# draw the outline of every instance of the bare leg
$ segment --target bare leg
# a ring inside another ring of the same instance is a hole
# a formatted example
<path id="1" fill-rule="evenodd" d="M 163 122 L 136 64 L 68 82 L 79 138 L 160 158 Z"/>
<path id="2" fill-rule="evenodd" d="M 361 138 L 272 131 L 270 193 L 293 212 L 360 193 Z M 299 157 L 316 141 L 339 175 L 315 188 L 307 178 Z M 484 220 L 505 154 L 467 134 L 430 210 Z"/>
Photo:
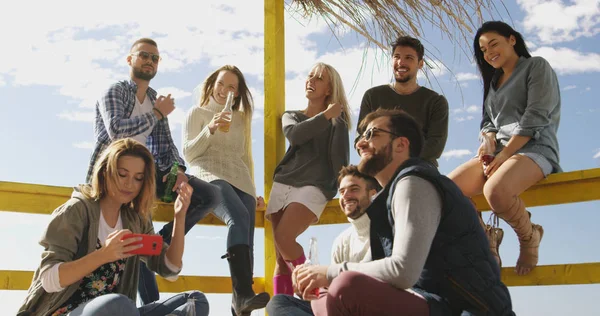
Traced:
<path id="1" fill-rule="evenodd" d="M 492 176 L 488 180 L 484 186 L 483 192 L 487 200 L 494 212 L 499 217 L 505 220 L 515 231 L 519 239 L 520 247 L 520 253 L 516 268 L 516 273 L 520 275 L 528 274 L 538 263 L 538 254 L 539 244 L 543 236 L 543 229 L 541 226 L 532 224 L 530 220 L 530 213 L 526 211 L 524 203 L 519 196 L 524 191 L 544 178 L 543 172 L 535 162 L 526 156 L 519 155 L 515 155 L 502 164 Z"/>

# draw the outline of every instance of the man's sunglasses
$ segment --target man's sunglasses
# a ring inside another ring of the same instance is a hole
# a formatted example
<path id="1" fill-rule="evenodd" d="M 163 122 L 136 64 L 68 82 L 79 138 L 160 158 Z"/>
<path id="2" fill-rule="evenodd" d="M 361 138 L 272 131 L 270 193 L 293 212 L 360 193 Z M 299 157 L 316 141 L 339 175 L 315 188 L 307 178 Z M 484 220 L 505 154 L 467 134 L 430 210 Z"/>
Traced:
<path id="1" fill-rule="evenodd" d="M 140 58 L 145 61 L 151 58 L 152 62 L 156 64 L 158 64 L 161 60 L 162 58 L 158 55 L 150 53 L 143 51 L 139 51 L 131 53 L 131 55 L 136 56 Z"/>
<path id="2" fill-rule="evenodd" d="M 370 141 L 374 135 L 374 134 L 378 132 L 382 132 L 390 134 L 396 137 L 400 137 L 400 135 L 398 135 L 392 132 L 374 127 L 371 127 L 364 132 L 359 139 L 360 140 L 364 138 L 365 141 Z"/>

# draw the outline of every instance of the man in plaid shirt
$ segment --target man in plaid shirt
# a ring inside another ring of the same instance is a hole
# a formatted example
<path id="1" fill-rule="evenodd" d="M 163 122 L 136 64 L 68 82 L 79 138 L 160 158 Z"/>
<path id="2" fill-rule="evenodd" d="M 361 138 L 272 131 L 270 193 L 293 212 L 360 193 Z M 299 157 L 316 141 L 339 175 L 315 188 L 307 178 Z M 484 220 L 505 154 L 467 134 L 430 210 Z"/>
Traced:
<path id="1" fill-rule="evenodd" d="M 90 161 L 86 182 L 90 181 L 95 162 L 102 152 L 112 141 L 122 138 L 133 138 L 145 144 L 152 153 L 155 159 L 157 175 L 157 192 L 159 196 L 164 194 L 166 177 L 173 163 L 178 162 L 179 170 L 174 190 L 183 182 L 188 182 L 194 189 L 189 209 L 186 215 L 185 229 L 186 233 L 200 220 L 206 216 L 219 202 L 217 187 L 192 176 L 185 174 L 185 162 L 180 156 L 171 136 L 167 116 L 175 109 L 174 102 L 170 94 L 166 97 L 162 96 L 157 97 L 157 92 L 149 86 L 149 82 L 156 74 L 160 58 L 156 42 L 147 38 L 138 39 L 132 46 L 127 61 L 130 67 L 130 80 L 124 80 L 111 85 L 96 104 L 95 134 L 96 142 L 95 148 Z M 139 287 L 140 296 L 145 305 L 159 299 L 159 295 L 154 273 L 141 263 Z M 173 220 L 164 226 L 159 233 L 168 244 L 171 239 Z"/>

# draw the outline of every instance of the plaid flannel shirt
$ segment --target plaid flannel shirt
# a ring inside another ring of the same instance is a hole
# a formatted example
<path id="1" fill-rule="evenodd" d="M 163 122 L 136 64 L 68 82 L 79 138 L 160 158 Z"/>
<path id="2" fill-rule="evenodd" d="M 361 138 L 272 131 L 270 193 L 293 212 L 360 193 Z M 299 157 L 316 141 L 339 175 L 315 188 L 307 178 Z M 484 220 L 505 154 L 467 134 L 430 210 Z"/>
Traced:
<path id="1" fill-rule="evenodd" d="M 185 170 L 185 164 L 173 142 L 167 118 L 158 120 L 152 111 L 136 117 L 130 117 L 134 108 L 137 89 L 136 83 L 131 80 L 124 80 L 113 84 L 96 103 L 95 134 L 96 145 L 91 157 L 86 179 L 86 183 L 90 182 L 95 162 L 103 151 L 113 140 L 135 136 L 148 130 L 153 129 L 146 141 L 146 146 L 154 156 L 158 171 L 163 171 L 169 168 L 176 160 Z M 154 105 L 157 95 L 156 91 L 149 87 L 146 94 Z"/>

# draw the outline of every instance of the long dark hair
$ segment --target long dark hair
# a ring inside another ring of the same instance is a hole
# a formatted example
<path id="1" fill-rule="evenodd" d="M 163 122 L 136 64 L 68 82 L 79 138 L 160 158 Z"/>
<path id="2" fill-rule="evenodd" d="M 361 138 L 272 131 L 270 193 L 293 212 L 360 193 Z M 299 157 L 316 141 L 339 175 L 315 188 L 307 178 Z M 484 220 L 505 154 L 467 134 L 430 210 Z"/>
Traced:
<path id="1" fill-rule="evenodd" d="M 516 54 L 520 57 L 522 56 L 530 59 L 531 56 L 526 46 L 523 36 L 509 25 L 500 21 L 487 21 L 478 30 L 473 41 L 474 57 L 483 80 L 484 89 L 483 104 L 485 103 L 490 87 L 492 78 L 495 72 L 495 69 L 485 61 L 483 52 L 481 50 L 479 43 L 479 39 L 482 34 L 489 32 L 494 32 L 509 39 L 512 34 L 516 40 L 514 47 Z"/>

